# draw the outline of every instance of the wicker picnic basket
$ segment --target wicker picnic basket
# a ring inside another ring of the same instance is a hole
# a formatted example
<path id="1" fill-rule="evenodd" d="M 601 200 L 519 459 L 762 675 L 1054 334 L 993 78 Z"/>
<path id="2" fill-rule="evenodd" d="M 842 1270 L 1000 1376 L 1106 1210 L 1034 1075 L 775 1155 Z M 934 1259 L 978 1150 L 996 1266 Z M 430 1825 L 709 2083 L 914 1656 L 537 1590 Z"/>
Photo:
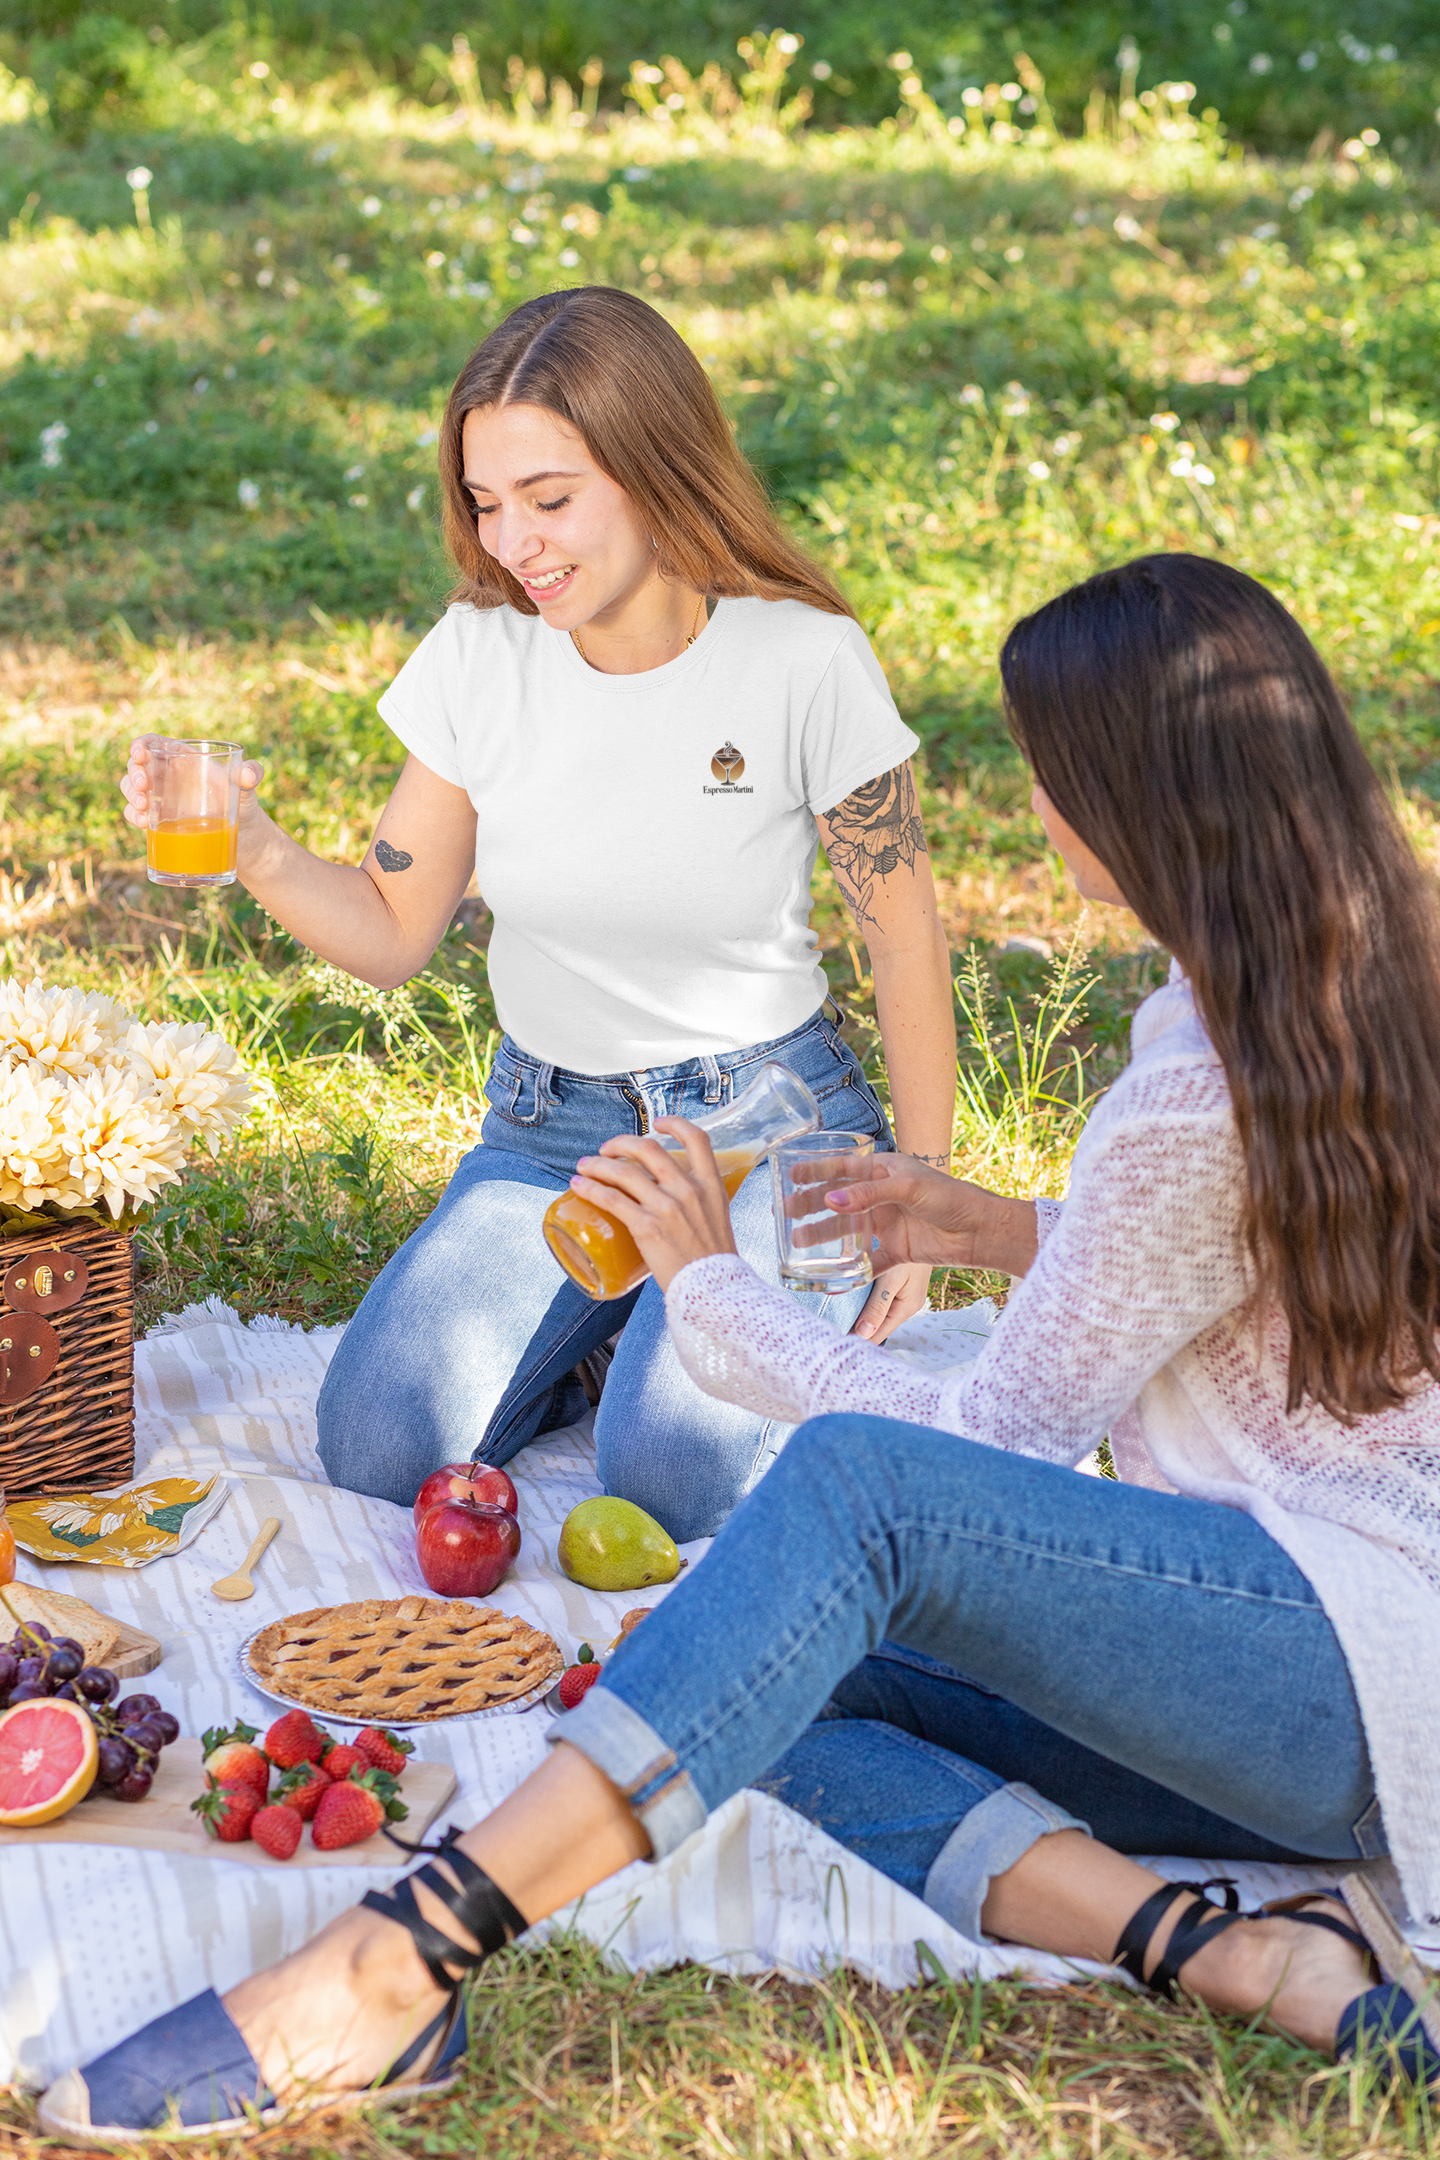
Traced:
<path id="1" fill-rule="evenodd" d="M 134 1240 L 86 1220 L 69 1226 L 58 1221 L 0 1239 L 0 1490 L 13 1497 L 65 1490 L 107 1488 L 128 1482 L 134 1472 Z"/>

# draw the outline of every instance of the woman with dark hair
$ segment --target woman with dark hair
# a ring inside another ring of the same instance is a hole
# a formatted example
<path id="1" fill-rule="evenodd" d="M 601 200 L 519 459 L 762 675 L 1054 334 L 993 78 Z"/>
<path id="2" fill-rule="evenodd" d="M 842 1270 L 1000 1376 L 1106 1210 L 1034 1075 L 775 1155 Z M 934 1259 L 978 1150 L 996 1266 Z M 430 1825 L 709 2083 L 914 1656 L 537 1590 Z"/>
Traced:
<path id="1" fill-rule="evenodd" d="M 918 745 L 846 600 L 784 534 L 740 450 L 704 369 L 659 312 L 627 293 L 597 286 L 550 294 L 519 307 L 467 360 L 447 401 L 439 454 L 446 540 L 459 575 L 449 606 L 379 702 L 409 756 L 360 867 L 320 862 L 259 807 L 256 765 L 243 773 L 238 877 L 295 938 L 361 980 L 392 987 L 426 966 L 474 872 L 494 919 L 488 973 L 504 1035 L 488 1079 L 483 1144 L 463 1159 L 438 1207 L 372 1284 L 332 1361 L 319 1402 L 320 1454 L 334 1484 L 409 1506 L 427 1474 L 457 1457 L 503 1465 L 529 1440 L 585 1411 L 577 1370 L 593 1357 L 605 1381 L 594 1432 L 604 1486 L 645 1506 L 681 1541 L 715 1532 L 783 1437 L 773 1422 L 704 1397 L 677 1363 L 654 1286 L 596 1304 L 563 1273 L 541 1238 L 541 1220 L 581 1155 L 615 1133 L 728 1102 L 767 1060 L 783 1062 L 811 1087 L 826 1128 L 857 1130 L 894 1147 L 884 1109 L 824 1009 L 827 987 L 808 913 L 818 837 L 867 941 L 899 1145 L 948 1168 L 954 1101 L 954 1038 L 949 966 L 909 761 Z M 929 1273 L 917 1263 L 830 1301 L 826 1320 L 878 1341 L 925 1302 Z M 733 1217 L 742 1251 L 771 1280 L 779 1279 L 763 1169 L 741 1187 Z M 146 822 L 148 760 L 137 743 L 125 782 L 131 822 Z"/>
<path id="2" fill-rule="evenodd" d="M 961 1930 L 1120 1964 L 1140 1982 L 1276 2025 L 1316 2048 L 1377 2053 L 1417 2081 L 1440 2081 L 1437 1995 L 1355 1863 L 1389 1853 L 1412 1915 L 1440 1918 L 1440 913 L 1316 652 L 1265 588 L 1220 562 L 1159 555 L 1091 579 L 1016 626 L 1001 659 L 1010 724 L 1034 774 L 1036 808 L 1084 895 L 1132 910 L 1175 954 L 1172 978 L 1134 1017 L 1132 1063 L 1088 1121 L 1064 1202 L 1009 1200 L 894 1157 L 828 1198 L 843 1211 L 870 1210 L 886 1261 L 1000 1266 L 1020 1279 L 982 1356 L 947 1373 L 921 1372 L 815 1324 L 737 1257 L 707 1141 L 691 1127 L 684 1162 L 647 1138 L 611 1140 L 574 1180 L 627 1223 L 665 1292 L 677 1353 L 703 1388 L 800 1428 L 694 1574 L 624 1641 L 525 1786 L 415 1877 L 225 1998 L 199 1997 L 172 2021 L 203 2046 L 211 2087 L 182 2071 L 162 2020 L 54 2090 L 47 2127 L 157 2122 L 167 2092 L 188 2122 L 310 2082 L 351 2091 L 400 2062 L 442 2082 L 461 2044 L 444 2008 L 456 1975 L 629 1860 L 669 1854 L 736 1789 L 760 1782 L 920 1895 Z M 1140 1865 L 1141 1853 L 1336 1863 L 1344 1888 L 1243 1915 Z M 1072 1468 L 1108 1433 L 1121 1481 L 1074 1477 Z"/>

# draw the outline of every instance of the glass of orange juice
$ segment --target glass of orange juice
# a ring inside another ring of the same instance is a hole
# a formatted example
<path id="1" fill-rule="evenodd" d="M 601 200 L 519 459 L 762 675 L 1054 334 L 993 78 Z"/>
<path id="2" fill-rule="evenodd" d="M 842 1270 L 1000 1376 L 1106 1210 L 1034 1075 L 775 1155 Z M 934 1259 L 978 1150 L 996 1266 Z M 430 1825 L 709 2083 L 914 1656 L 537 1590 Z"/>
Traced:
<path id="1" fill-rule="evenodd" d="M 821 1113 L 805 1083 L 785 1066 L 767 1061 L 753 1080 L 729 1105 L 695 1115 L 689 1121 L 709 1135 L 726 1193 L 732 1200 L 746 1176 L 778 1142 L 819 1130 Z M 554 1257 L 585 1293 L 598 1303 L 624 1296 L 645 1280 L 650 1271 L 626 1227 L 607 1211 L 567 1189 L 548 1207 L 542 1231 Z M 674 1135 L 656 1134 L 659 1143 L 670 1151 L 683 1152 L 682 1142 Z"/>
<path id="2" fill-rule="evenodd" d="M 149 881 L 167 886 L 204 887 L 235 882 L 238 838 L 239 776 L 243 753 L 239 745 L 223 741 L 147 738 L 149 789 L 147 860 Z"/>

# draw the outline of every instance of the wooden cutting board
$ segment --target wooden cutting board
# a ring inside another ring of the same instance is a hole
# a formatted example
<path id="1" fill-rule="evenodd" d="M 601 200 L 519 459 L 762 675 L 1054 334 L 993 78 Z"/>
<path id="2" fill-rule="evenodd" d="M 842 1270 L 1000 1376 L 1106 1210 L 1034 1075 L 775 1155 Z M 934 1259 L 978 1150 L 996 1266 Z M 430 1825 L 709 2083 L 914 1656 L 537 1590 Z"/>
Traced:
<path id="1" fill-rule="evenodd" d="M 126 1803 L 109 1796 L 82 1802 L 52 1824 L 30 1829 L 0 1828 L 0 1845 L 57 1843 L 103 1845 L 177 1853 L 261 1867 L 315 1868 L 345 1866 L 397 1867 L 407 1857 L 380 1832 L 366 1842 L 329 1852 L 315 1849 L 308 1825 L 296 1853 L 288 1862 L 275 1859 L 251 1840 L 228 1844 L 211 1837 L 189 1805 L 203 1788 L 202 1741 L 184 1736 L 164 1750 L 150 1794 L 140 1803 Z M 457 1779 L 449 1764 L 412 1759 L 400 1782 L 400 1796 L 410 1809 L 406 1819 L 394 1827 L 408 1841 L 418 1841 L 455 1792 Z"/>
<path id="2" fill-rule="evenodd" d="M 118 1643 L 106 1662 L 121 1680 L 134 1679 L 153 1670 L 160 1664 L 163 1655 L 162 1646 L 158 1639 L 125 1623 L 115 1623 L 119 1629 Z"/>

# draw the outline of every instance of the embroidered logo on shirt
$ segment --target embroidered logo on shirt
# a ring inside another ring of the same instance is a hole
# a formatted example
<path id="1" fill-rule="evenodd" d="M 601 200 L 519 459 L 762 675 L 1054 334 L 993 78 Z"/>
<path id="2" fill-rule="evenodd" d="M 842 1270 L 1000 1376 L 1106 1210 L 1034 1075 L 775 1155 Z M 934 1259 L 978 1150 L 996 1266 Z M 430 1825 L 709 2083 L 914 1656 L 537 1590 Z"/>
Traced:
<path id="1" fill-rule="evenodd" d="M 736 784 L 745 772 L 745 761 L 741 752 L 728 740 L 712 757 L 710 769 L 715 778 L 722 783 L 719 787 L 706 787 L 703 791 L 709 795 L 737 795 L 754 793 L 753 787 L 740 787 Z"/>

